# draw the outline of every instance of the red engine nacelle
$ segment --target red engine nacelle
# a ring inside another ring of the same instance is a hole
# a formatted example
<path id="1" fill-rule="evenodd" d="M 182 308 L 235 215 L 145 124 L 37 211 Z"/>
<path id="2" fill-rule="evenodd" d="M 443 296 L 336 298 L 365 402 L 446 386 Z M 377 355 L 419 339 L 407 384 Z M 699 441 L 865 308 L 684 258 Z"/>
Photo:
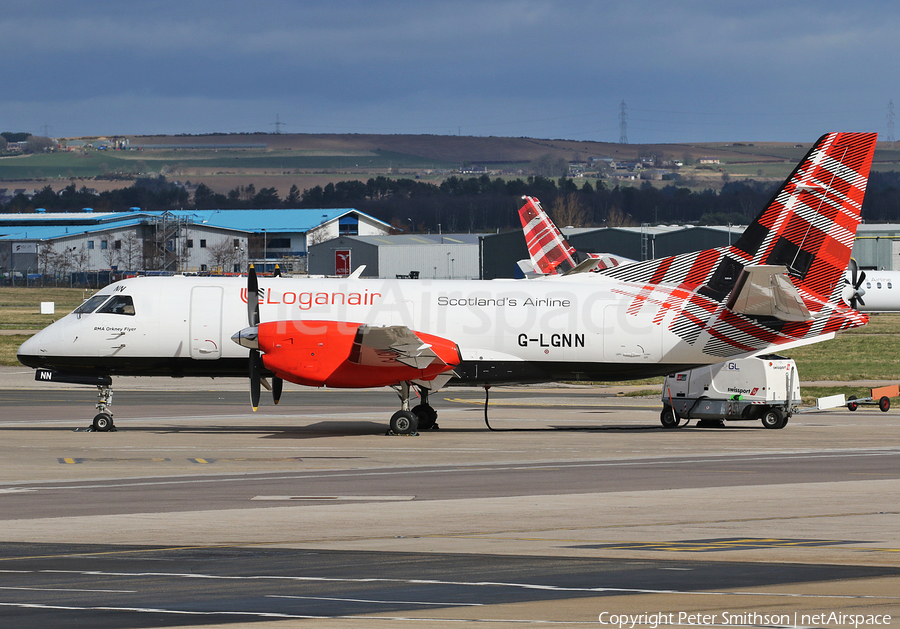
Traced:
<path id="1" fill-rule="evenodd" d="M 457 345 L 453 342 L 430 334 L 413 332 L 423 344 L 429 344 L 438 358 L 422 370 L 397 361 L 402 355 L 388 348 L 377 349 L 380 360 L 378 365 L 351 362 L 351 355 L 358 340 L 359 322 L 308 321 L 278 321 L 262 323 L 258 326 L 258 341 L 264 366 L 286 381 L 309 386 L 328 386 L 340 388 L 357 388 L 387 386 L 410 380 L 429 380 L 459 364 L 461 359 Z"/>

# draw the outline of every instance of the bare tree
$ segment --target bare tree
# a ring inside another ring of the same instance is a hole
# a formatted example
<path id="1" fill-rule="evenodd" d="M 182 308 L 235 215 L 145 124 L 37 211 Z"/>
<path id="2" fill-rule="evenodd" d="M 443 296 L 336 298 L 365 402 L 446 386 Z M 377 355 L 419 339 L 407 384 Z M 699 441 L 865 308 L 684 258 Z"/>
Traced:
<path id="1" fill-rule="evenodd" d="M 607 225 L 611 227 L 636 226 L 637 224 L 633 219 L 631 215 L 625 213 L 617 206 L 614 205 L 609 208 L 608 214 Z"/>
<path id="2" fill-rule="evenodd" d="M 120 252 L 121 265 L 125 267 L 125 270 L 137 270 L 142 266 L 143 248 L 143 242 L 136 232 L 129 232 L 122 238 L 122 246 Z"/>
<path id="3" fill-rule="evenodd" d="M 41 269 L 42 274 L 46 275 L 53 274 L 54 276 L 58 274 L 60 262 L 60 256 L 51 243 L 41 243 L 38 247 L 38 253 L 37 255 L 39 268 Z"/>
<path id="4" fill-rule="evenodd" d="M 556 198 L 552 204 L 550 213 L 552 218 L 557 225 L 561 227 L 583 227 L 587 225 L 588 221 L 588 213 L 577 193 L 571 193 L 566 195 L 561 195 Z"/>
<path id="5" fill-rule="evenodd" d="M 330 239 L 326 229 L 322 228 L 309 231 L 306 236 L 307 248 L 312 245 L 319 244 L 326 241 Z"/>
<path id="6" fill-rule="evenodd" d="M 223 240 L 207 248 L 207 250 L 214 270 L 218 269 L 223 272 L 229 272 L 233 268 L 235 264 L 240 262 L 240 250 L 234 246 L 232 242 L 228 240 Z"/>
<path id="7" fill-rule="evenodd" d="M 103 252 L 103 258 L 109 267 L 119 267 L 121 264 L 122 253 L 121 248 L 121 241 L 114 240 L 112 234 L 105 234 L 104 237 L 107 238 L 107 248 Z M 116 246 L 117 242 L 120 243 L 118 247 Z"/>

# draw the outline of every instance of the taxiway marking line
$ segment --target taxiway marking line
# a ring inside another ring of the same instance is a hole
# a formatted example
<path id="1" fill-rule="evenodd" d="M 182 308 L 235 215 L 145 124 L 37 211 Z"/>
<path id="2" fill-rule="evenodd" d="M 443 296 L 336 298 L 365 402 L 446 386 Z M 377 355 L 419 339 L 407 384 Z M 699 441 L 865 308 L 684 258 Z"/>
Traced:
<path id="1" fill-rule="evenodd" d="M 107 576 L 131 578 L 142 577 L 188 579 L 201 579 L 235 581 L 255 581 L 264 580 L 321 583 L 397 583 L 407 585 L 432 585 L 474 587 L 498 587 L 557 592 L 607 593 L 614 592 L 621 593 L 729 596 L 765 596 L 799 598 L 850 599 L 900 600 L 900 596 L 858 595 L 830 595 L 765 592 L 660 589 L 642 588 L 596 587 L 573 587 L 542 584 L 490 581 L 459 581 L 435 579 L 417 579 L 362 577 L 357 578 L 272 575 L 248 575 L 238 576 L 197 573 L 133 572 L 88 571 L 72 570 L 42 570 L 39 572 L 51 574 L 71 574 L 87 576 Z"/>
<path id="2" fill-rule="evenodd" d="M 137 593 L 137 591 L 127 590 L 97 589 L 60 588 L 50 588 L 15 586 L 0 586 L 0 590 L 13 590 L 36 591 L 69 592 L 84 592 L 107 593 Z"/>
<path id="3" fill-rule="evenodd" d="M 73 611 L 108 611 L 201 616 L 244 616 L 281 619 L 321 619 L 325 620 L 348 619 L 371 621 L 404 622 L 420 623 L 425 622 L 461 623 L 470 624 L 474 622 L 488 624 L 492 623 L 574 625 L 596 625 L 596 621 L 572 621 L 537 619 L 449 618 L 358 615 L 308 615 L 250 611 L 199 611 L 175 610 L 160 608 L 93 606 L 71 606 L 25 603 L 0 602 L 0 606 L 28 609 L 39 609 Z"/>
<path id="4" fill-rule="evenodd" d="M 349 602 L 356 602 L 378 604 L 395 604 L 418 605 L 455 606 L 482 606 L 485 604 L 477 603 L 441 602 L 415 601 L 381 600 L 365 599 L 311 596 L 283 595 L 266 595 L 266 598 L 297 599 L 306 600 L 319 600 Z"/>
<path id="5" fill-rule="evenodd" d="M 310 472 L 268 477 L 257 476 L 251 479 L 247 476 L 241 475 L 235 477 L 191 478 L 181 480 L 131 481 L 83 485 L 37 486 L 30 488 L 37 491 L 106 488 L 231 482 L 240 482 L 262 478 L 266 480 L 299 480 L 329 478 L 391 476 L 408 475 L 410 467 L 401 469 L 350 471 L 334 473 L 326 471 L 311 473 Z M 488 466 L 478 465 L 494 471 L 521 471 L 551 469 L 572 470 L 582 468 L 629 467 L 644 466 L 649 467 L 700 464 L 731 463 L 785 460 L 786 456 L 748 456 L 737 455 L 733 457 L 721 457 L 701 459 L 661 460 L 646 460 L 597 461 L 580 463 L 564 463 L 530 464 L 517 463 Z M 859 457 L 880 457 L 900 455 L 897 451 L 871 451 L 854 453 L 794 455 L 790 460 L 805 459 L 825 459 Z M 470 471 L 468 467 L 447 466 L 429 469 L 414 468 L 417 474 L 435 474 Z"/>

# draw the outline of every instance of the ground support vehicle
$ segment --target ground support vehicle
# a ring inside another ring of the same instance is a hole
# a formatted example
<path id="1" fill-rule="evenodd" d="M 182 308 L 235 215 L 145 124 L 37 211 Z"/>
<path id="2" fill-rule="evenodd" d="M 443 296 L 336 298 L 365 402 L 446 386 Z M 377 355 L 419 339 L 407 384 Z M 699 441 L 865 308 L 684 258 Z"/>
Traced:
<path id="1" fill-rule="evenodd" d="M 782 429 L 800 404 L 800 388 L 794 360 L 773 354 L 758 357 L 734 360 L 667 375 L 662 392 L 663 409 L 660 418 L 664 428 L 674 428 L 693 419 L 699 420 L 697 425 L 702 427 L 721 426 L 724 421 L 760 420 L 764 427 L 771 429 Z"/>
<path id="2" fill-rule="evenodd" d="M 877 405 L 882 412 L 888 412 L 891 406 L 890 398 L 900 396 L 900 385 L 890 385 L 871 389 L 871 396 L 867 398 L 858 398 L 852 395 L 848 397 L 846 405 L 849 411 L 856 411 L 860 405 Z"/>

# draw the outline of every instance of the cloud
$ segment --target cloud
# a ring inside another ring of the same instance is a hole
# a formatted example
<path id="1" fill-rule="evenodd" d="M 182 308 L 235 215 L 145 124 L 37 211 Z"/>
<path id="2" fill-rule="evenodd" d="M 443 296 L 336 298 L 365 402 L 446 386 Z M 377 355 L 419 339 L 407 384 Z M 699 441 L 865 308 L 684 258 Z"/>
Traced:
<path id="1" fill-rule="evenodd" d="M 77 3 L 9 0 L 0 19 L 0 73 L 8 87 L 0 97 L 0 121 L 30 130 L 43 123 L 70 127 L 76 111 L 80 133 L 116 132 L 106 127 L 115 119 L 146 132 L 241 130 L 280 113 L 298 120 L 304 130 L 363 131 L 362 127 L 404 130 L 468 128 L 479 134 L 551 136 L 570 133 L 589 139 L 618 140 L 618 105 L 623 98 L 629 105 L 629 134 L 636 142 L 744 138 L 808 140 L 826 130 L 812 126 L 852 124 L 868 130 L 882 124 L 890 93 L 900 16 L 884 1 L 810 3 L 788 0 L 771 5 L 721 1 L 578 3 L 559 0 L 455 1 L 428 3 L 395 0 L 318 2 L 278 0 L 267 2 L 152 1 L 135 4 L 93 0 Z M 796 117 L 809 111 L 808 122 Z"/>

